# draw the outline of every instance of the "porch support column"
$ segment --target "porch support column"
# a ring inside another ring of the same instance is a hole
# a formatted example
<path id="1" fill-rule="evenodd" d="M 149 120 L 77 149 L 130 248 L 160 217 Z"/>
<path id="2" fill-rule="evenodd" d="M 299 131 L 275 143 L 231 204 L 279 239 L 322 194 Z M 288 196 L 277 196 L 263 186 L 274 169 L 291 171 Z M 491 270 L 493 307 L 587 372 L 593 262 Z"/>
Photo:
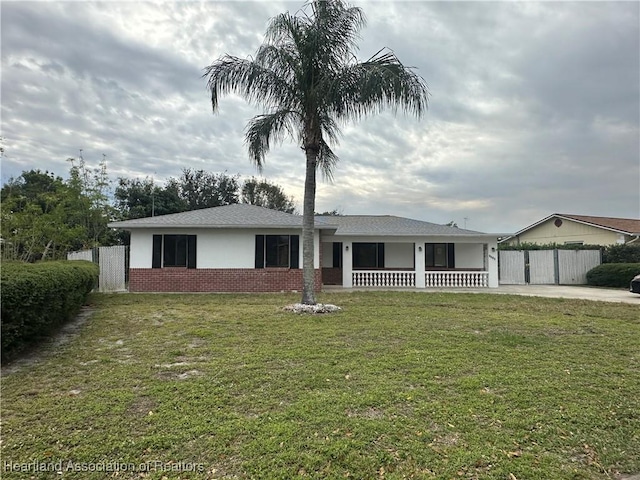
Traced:
<path id="1" fill-rule="evenodd" d="M 352 277 L 352 257 L 352 242 L 344 241 L 342 247 L 343 250 L 342 255 L 342 276 L 343 288 L 353 288 Z"/>
<path id="2" fill-rule="evenodd" d="M 488 272 L 488 286 L 491 288 L 496 288 L 499 286 L 498 277 L 498 257 L 497 240 L 492 240 L 487 244 L 485 262 L 486 268 Z"/>
<path id="3" fill-rule="evenodd" d="M 425 242 L 415 242 L 414 245 L 414 256 L 415 260 L 414 264 L 415 276 L 416 274 L 415 284 L 416 288 L 426 288 L 425 277 Z"/>

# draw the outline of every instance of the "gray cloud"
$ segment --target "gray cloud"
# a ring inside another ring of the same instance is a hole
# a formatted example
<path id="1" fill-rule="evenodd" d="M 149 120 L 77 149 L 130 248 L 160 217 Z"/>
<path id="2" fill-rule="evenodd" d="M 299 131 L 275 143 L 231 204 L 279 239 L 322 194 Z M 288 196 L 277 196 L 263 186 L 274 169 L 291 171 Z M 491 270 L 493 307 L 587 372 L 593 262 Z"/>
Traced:
<path id="1" fill-rule="evenodd" d="M 640 5 L 636 2 L 362 2 L 369 25 L 363 30 L 359 56 L 363 60 L 386 46 L 427 80 L 432 94 L 430 110 L 421 121 L 388 112 L 346 126 L 336 152 L 341 157 L 332 182 L 319 184 L 317 210 L 341 209 L 345 213 L 388 213 L 443 223 L 453 220 L 482 231 L 515 231 L 554 212 L 638 218 L 640 211 Z M 95 163 L 106 153 L 111 176 L 168 178 L 188 167 L 252 176 L 258 173 L 249 161 L 243 139 L 246 122 L 260 110 L 231 95 L 223 99 L 218 114 L 212 115 L 202 68 L 225 53 L 246 57 L 256 53 L 270 18 L 286 10 L 296 11 L 304 2 L 210 2 L 143 3 L 139 2 L 2 2 L 2 130 L 7 155 L 2 159 L 2 181 L 33 167 L 65 175 L 69 167 L 65 160 L 82 148 L 86 159 Z M 263 174 L 283 186 L 301 205 L 304 159 L 297 144 L 286 142 L 270 151 Z"/>

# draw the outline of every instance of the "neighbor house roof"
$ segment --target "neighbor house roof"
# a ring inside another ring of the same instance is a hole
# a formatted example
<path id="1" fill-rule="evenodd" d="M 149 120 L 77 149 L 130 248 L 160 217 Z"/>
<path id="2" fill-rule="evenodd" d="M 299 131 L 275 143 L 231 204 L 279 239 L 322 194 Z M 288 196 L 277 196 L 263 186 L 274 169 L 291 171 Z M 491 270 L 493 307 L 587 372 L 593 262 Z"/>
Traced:
<path id="1" fill-rule="evenodd" d="M 514 236 L 519 235 L 553 218 L 558 218 L 572 221 L 628 235 L 640 235 L 640 219 L 632 219 L 609 217 L 586 216 L 580 215 L 555 213 L 515 233 Z"/>
<path id="2" fill-rule="evenodd" d="M 344 235 L 363 236 L 408 236 L 412 235 L 449 236 L 457 236 L 486 235 L 481 232 L 474 231 L 401 217 L 386 215 L 375 216 L 369 215 L 347 215 L 343 216 L 316 216 L 316 220 L 321 219 L 338 226 L 334 235 L 340 236 Z"/>
<path id="3" fill-rule="evenodd" d="M 575 220 L 584 223 L 619 231 L 620 232 L 635 235 L 640 234 L 640 219 L 628 219 L 622 218 L 602 217 L 575 215 L 562 215 L 566 218 Z M 556 215 L 561 216 L 561 214 Z"/>
<path id="4" fill-rule="evenodd" d="M 109 227 L 125 229 L 154 228 L 169 228 L 173 227 L 180 228 L 302 228 L 302 216 L 287 213 L 253 205 L 243 204 L 233 204 L 225 206 L 207 208 L 178 213 L 108 223 Z M 315 225 L 319 228 L 327 228 L 323 225 Z"/>

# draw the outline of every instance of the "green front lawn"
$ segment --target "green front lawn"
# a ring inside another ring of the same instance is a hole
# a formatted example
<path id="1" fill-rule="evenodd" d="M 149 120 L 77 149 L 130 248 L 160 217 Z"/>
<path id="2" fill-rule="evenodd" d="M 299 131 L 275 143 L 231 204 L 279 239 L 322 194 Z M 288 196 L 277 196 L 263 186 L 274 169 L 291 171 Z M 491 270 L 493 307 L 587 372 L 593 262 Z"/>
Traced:
<path id="1" fill-rule="evenodd" d="M 320 295 L 320 301 L 342 305 L 342 312 L 322 316 L 298 315 L 281 311 L 281 306 L 298 301 L 298 295 L 92 295 L 95 313 L 71 341 L 47 351 L 41 361 L 2 378 L 2 479 L 55 478 L 104 479 L 304 478 L 560 479 L 613 479 L 617 473 L 640 473 L 640 316 L 637 306 L 587 301 L 475 294 L 356 292 Z"/>

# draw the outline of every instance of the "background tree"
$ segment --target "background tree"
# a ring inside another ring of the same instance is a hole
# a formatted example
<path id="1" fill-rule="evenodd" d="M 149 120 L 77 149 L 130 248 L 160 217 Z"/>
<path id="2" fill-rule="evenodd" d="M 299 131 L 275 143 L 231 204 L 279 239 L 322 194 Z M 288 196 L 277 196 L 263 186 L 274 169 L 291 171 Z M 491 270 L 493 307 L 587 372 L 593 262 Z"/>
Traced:
<path id="1" fill-rule="evenodd" d="M 1 226 L 3 255 L 3 259 L 15 259 L 30 262 L 38 260 L 65 258 L 66 252 L 91 247 L 108 242 L 110 232 L 106 226 L 109 219 L 103 215 L 104 211 L 93 206 L 90 198 L 86 197 L 71 180 L 67 182 L 51 173 L 38 170 L 24 171 L 18 178 L 12 178 L 3 186 L 0 196 L 2 200 L 1 211 Z"/>
<path id="2" fill-rule="evenodd" d="M 225 173 L 214 173 L 185 169 L 179 178 L 169 177 L 163 186 L 155 184 L 152 178 L 138 179 L 118 178 L 118 183 L 114 195 L 114 205 L 117 219 L 123 220 L 162 215 L 238 203 L 250 203 L 292 213 L 294 209 L 293 198 L 288 198 L 280 186 L 264 180 L 259 181 L 253 178 L 243 183 L 241 188 L 238 175 L 231 176 Z"/>
<path id="3" fill-rule="evenodd" d="M 188 210 L 187 203 L 180 197 L 180 188 L 175 180 L 170 179 L 164 187 L 155 184 L 152 178 L 147 177 L 143 179 L 128 179 L 120 176 L 114 195 L 114 203 L 118 220 L 124 220 L 148 217 L 182 212 Z"/>
<path id="4" fill-rule="evenodd" d="M 78 159 L 72 158 L 66 159 L 71 165 L 69 173 L 69 178 L 66 183 L 73 192 L 76 202 L 73 209 L 68 215 L 85 228 L 87 240 L 84 247 L 94 247 L 104 244 L 114 238 L 113 233 L 107 226 L 107 222 L 111 220 L 115 214 L 114 208 L 111 204 L 111 181 L 107 172 L 106 157 L 103 153 L 103 157 L 97 168 L 91 168 L 86 164 L 81 151 Z"/>
<path id="5" fill-rule="evenodd" d="M 334 208 L 334 209 L 330 211 L 326 211 L 321 213 L 317 213 L 316 215 L 325 216 L 343 216 L 344 214 L 339 211 L 338 208 Z"/>
<path id="6" fill-rule="evenodd" d="M 275 184 L 270 183 L 265 180 L 259 180 L 253 177 L 243 183 L 240 197 L 240 201 L 243 203 L 260 206 L 289 213 L 295 213 L 295 204 L 292 197 L 287 197 L 281 187 Z"/>
<path id="7" fill-rule="evenodd" d="M 225 173 L 211 173 L 203 170 L 183 169 L 180 177 L 175 181 L 180 191 L 180 196 L 186 203 L 188 211 L 197 209 L 221 206 L 232 204 L 239 203 L 238 193 L 239 189 L 238 175 L 230 176 Z"/>
<path id="8" fill-rule="evenodd" d="M 341 123 L 380 111 L 384 107 L 401 108 L 420 117 L 427 108 L 428 90 L 424 80 L 402 64 L 390 50 L 381 50 L 365 62 L 357 62 L 355 54 L 359 32 L 366 22 L 361 9 L 349 6 L 340 0 L 313 0 L 295 15 L 283 13 L 270 20 L 263 44 L 258 50 L 254 59 L 243 59 L 225 54 L 205 69 L 213 112 L 217 111 L 220 95 L 233 92 L 266 109 L 266 113 L 256 116 L 249 123 L 245 134 L 251 159 L 260 170 L 271 145 L 287 136 L 296 139 L 305 153 L 305 175 L 303 209 L 303 286 L 302 303 L 315 305 L 314 236 L 314 221 L 316 182 L 316 172 L 318 168 L 329 177 L 338 158 L 329 146 L 337 144 Z"/>
<path id="9" fill-rule="evenodd" d="M 114 231 L 106 226 L 110 220 L 124 220 L 183 212 L 194 209 L 238 203 L 242 194 L 238 175 L 232 176 L 225 173 L 214 173 L 185 169 L 179 178 L 168 177 L 163 186 L 155 184 L 152 178 L 136 179 L 118 178 L 113 197 L 110 193 L 112 183 L 108 175 L 105 156 L 96 168 L 89 167 L 82 156 L 82 150 L 78 158 L 68 158 L 71 165 L 67 181 L 49 172 L 37 170 L 24 171 L 19 177 L 10 179 L 0 190 L 1 209 L 0 213 L 2 258 L 32 262 L 36 260 L 66 258 L 66 252 L 99 246 L 130 243 L 129 233 L 121 230 Z M 244 183 L 257 185 L 254 200 L 267 207 L 289 212 L 293 210 L 293 199 L 288 199 L 281 188 L 264 180 L 259 182 L 253 179 Z"/>

